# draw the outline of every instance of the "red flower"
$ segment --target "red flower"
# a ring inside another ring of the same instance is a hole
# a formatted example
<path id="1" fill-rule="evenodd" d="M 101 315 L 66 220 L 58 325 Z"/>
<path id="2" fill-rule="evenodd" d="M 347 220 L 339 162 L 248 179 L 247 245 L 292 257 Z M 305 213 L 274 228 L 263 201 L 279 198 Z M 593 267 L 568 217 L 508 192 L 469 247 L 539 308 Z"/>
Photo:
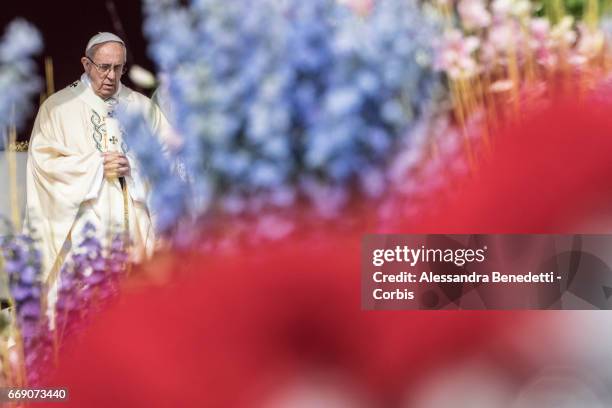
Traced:
<path id="1" fill-rule="evenodd" d="M 321 375 L 342 380 L 334 384 L 347 384 L 346 392 L 378 406 L 397 406 L 407 390 L 418 386 L 419 379 L 462 358 L 497 347 L 513 326 L 527 318 L 549 320 L 552 315 L 503 312 L 366 312 L 360 310 L 360 233 L 349 236 L 330 236 L 316 243 L 296 240 L 246 251 L 232 257 L 177 253 L 172 267 L 187 277 L 162 288 L 153 288 L 130 294 L 95 323 L 83 341 L 64 357 L 54 384 L 69 387 L 71 407 L 230 407 L 255 406 L 290 386 Z M 460 181 L 457 195 L 439 205 L 440 212 L 401 232 L 486 233 L 523 233 L 604 232 L 611 229 L 612 122 L 600 106 L 561 104 L 495 138 L 495 152 L 471 179 Z M 515 350 L 506 350 L 496 363 L 514 368 L 514 375 L 533 364 Z M 546 346 L 534 341 L 533 348 Z"/>

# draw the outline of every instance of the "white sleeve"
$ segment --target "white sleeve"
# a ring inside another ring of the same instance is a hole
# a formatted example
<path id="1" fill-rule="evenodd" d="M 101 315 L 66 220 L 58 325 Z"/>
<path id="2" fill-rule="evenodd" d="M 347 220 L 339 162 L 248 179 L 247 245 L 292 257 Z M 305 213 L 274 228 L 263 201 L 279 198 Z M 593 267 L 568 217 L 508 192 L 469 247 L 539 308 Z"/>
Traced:
<path id="1" fill-rule="evenodd" d="M 92 200 L 97 198 L 100 192 L 102 185 L 104 177 L 104 166 L 103 161 L 98 168 L 94 177 L 94 180 L 88 192 L 85 196 L 83 200 L 84 201 Z"/>

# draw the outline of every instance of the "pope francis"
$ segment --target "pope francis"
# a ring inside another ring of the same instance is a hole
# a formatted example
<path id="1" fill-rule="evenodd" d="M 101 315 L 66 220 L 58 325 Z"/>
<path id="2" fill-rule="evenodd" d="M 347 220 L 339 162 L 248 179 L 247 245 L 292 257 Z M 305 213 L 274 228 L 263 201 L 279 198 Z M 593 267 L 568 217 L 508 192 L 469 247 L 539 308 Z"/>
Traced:
<path id="1" fill-rule="evenodd" d="M 150 255 L 154 246 L 154 232 L 147 204 L 146 184 L 139 173 L 136 159 L 130 155 L 128 147 L 123 141 L 121 126 L 114 116 L 116 107 L 120 105 L 139 110 L 146 115 L 153 130 L 163 139 L 170 131 L 168 123 L 159 109 L 150 99 L 122 85 L 121 78 L 126 70 L 126 47 L 120 37 L 110 33 L 99 33 L 90 39 L 81 61 L 85 72 L 78 81 L 49 97 L 41 106 L 36 118 L 31 136 L 27 168 L 27 200 L 26 221 L 41 242 L 43 278 L 52 286 L 66 257 L 69 253 L 73 242 L 78 243 L 80 231 L 87 222 L 93 223 L 99 233 L 123 233 L 130 240 L 132 260 L 138 261 Z"/>

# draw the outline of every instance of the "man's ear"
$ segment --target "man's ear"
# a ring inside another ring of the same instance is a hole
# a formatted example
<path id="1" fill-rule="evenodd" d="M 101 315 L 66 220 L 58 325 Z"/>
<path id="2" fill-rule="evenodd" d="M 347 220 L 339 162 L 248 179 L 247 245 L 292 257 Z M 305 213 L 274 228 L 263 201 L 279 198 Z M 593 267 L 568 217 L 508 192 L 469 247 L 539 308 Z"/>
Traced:
<path id="1" fill-rule="evenodd" d="M 82 57 L 81 60 L 82 66 L 83 64 L 84 71 L 88 73 L 89 69 L 88 71 L 89 65 L 89 61 L 86 57 Z"/>

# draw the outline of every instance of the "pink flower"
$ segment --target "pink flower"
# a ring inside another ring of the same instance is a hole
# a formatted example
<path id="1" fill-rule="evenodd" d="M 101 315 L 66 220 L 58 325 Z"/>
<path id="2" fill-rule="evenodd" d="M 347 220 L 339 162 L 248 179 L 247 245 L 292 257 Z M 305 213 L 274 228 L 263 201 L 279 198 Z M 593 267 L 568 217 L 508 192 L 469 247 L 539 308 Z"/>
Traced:
<path id="1" fill-rule="evenodd" d="M 483 0 L 461 0 L 458 5 L 458 11 L 464 27 L 468 30 L 485 28 L 489 26 L 491 22 L 491 16 L 487 9 Z"/>
<path id="2" fill-rule="evenodd" d="M 547 66 L 553 65 L 557 62 L 557 58 L 554 52 L 552 39 L 550 33 L 550 24 L 548 19 L 544 18 L 534 18 L 530 24 L 530 48 L 534 53 L 535 58 L 538 63 Z"/>
<path id="3" fill-rule="evenodd" d="M 483 45 L 483 50 L 482 54 L 483 60 L 489 63 L 505 63 L 505 58 L 512 52 L 516 53 L 516 57 L 518 58 L 525 41 L 524 37 L 521 32 L 517 22 L 513 21 L 508 21 L 504 23 L 494 25 L 490 30 L 486 41 Z"/>
<path id="4" fill-rule="evenodd" d="M 474 75 L 477 70 L 477 64 L 472 54 L 478 49 L 480 43 L 477 37 L 472 36 L 464 37 L 461 32 L 455 30 L 446 32 L 442 45 L 439 47 L 435 63 L 435 68 L 446 72 L 451 78 L 466 77 Z"/>
<path id="5" fill-rule="evenodd" d="M 504 24 L 502 25 L 498 25 L 492 28 L 489 34 L 488 41 L 495 49 L 502 53 L 506 52 L 510 49 L 516 47 L 516 42 L 518 31 L 513 24 Z"/>
<path id="6" fill-rule="evenodd" d="M 549 40 L 550 32 L 550 23 L 548 19 L 544 18 L 534 18 L 530 24 L 531 34 L 533 39 L 542 42 Z"/>

